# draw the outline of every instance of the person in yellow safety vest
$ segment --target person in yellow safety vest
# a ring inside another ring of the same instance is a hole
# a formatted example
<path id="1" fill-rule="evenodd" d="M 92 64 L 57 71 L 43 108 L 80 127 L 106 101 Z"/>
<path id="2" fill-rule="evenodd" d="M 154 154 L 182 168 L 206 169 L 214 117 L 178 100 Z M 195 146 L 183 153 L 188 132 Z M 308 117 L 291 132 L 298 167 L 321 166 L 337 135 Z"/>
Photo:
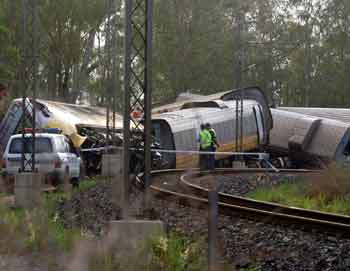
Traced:
<path id="1" fill-rule="evenodd" d="M 214 129 L 214 128 L 211 127 L 210 123 L 206 123 L 208 124 L 205 124 L 205 128 L 210 132 L 211 136 L 211 147 L 210 151 L 214 153 L 212 154 L 210 154 L 208 158 L 209 158 L 209 170 L 214 170 L 215 168 L 215 156 L 216 148 L 220 146 L 217 140 L 216 133 Z"/>
<path id="2" fill-rule="evenodd" d="M 211 151 L 212 141 L 212 137 L 210 131 L 207 129 L 206 128 L 204 124 L 201 125 L 201 130 L 199 134 L 199 142 L 200 146 L 199 150 L 203 152 L 207 152 Z M 199 154 L 199 166 L 201 170 L 208 170 L 210 166 L 209 155 L 207 154 Z"/>

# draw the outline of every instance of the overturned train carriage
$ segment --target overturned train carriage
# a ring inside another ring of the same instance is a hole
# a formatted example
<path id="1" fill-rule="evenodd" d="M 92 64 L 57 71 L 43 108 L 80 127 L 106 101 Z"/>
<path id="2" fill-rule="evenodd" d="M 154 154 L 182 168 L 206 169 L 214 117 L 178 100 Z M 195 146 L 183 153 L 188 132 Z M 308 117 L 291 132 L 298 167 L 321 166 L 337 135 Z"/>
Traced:
<path id="1" fill-rule="evenodd" d="M 172 108 L 172 112 L 154 114 L 152 119 L 154 131 L 156 137 L 163 149 L 178 151 L 178 152 L 163 153 L 163 158 L 166 162 L 167 168 L 181 168 L 194 167 L 198 165 L 198 155 L 186 152 L 189 151 L 198 151 L 198 142 L 197 140 L 200 129 L 200 124 L 210 123 L 216 131 L 218 140 L 220 144 L 217 152 L 229 152 L 238 151 L 236 148 L 236 124 L 237 116 L 236 103 L 235 99 L 243 97 L 243 110 L 242 117 L 243 121 L 242 140 L 238 139 L 240 148 L 241 141 L 244 152 L 260 150 L 269 143 L 269 133 L 272 126 L 272 119 L 266 98 L 262 90 L 256 87 L 252 87 L 239 90 L 225 92 L 206 100 L 202 97 L 196 100 L 173 104 Z M 229 156 L 217 155 L 217 159 L 227 159 Z M 242 110 L 240 104 L 238 110 Z"/>
<path id="2" fill-rule="evenodd" d="M 348 158 L 350 154 L 350 143 L 349 139 L 350 133 L 350 124 L 337 120 L 313 115 L 309 115 L 286 111 L 282 109 L 271 109 L 274 121 L 274 127 L 271 132 L 270 137 L 270 143 L 268 147 L 269 151 L 276 156 L 287 157 L 295 166 L 304 165 L 308 163 L 313 166 L 334 161 L 339 161 Z"/>

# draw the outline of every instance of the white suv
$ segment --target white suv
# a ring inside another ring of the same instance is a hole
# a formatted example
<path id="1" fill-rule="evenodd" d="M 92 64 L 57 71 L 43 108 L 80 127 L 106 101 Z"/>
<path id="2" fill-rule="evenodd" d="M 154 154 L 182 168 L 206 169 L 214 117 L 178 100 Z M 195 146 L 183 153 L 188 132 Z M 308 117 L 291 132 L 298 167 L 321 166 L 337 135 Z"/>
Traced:
<path id="1" fill-rule="evenodd" d="M 59 134 L 43 133 L 36 133 L 35 148 L 35 167 L 38 173 L 44 173 L 46 182 L 55 185 L 59 184 L 65 176 L 68 176 L 73 184 L 77 186 L 79 179 L 81 162 L 81 158 L 77 154 L 67 138 L 63 135 Z M 22 146 L 22 134 L 12 135 L 6 147 L 3 157 L 3 170 L 6 177 L 12 177 L 21 170 Z M 32 151 L 32 134 L 25 134 L 25 154 L 27 158 L 30 158 L 30 154 Z"/>

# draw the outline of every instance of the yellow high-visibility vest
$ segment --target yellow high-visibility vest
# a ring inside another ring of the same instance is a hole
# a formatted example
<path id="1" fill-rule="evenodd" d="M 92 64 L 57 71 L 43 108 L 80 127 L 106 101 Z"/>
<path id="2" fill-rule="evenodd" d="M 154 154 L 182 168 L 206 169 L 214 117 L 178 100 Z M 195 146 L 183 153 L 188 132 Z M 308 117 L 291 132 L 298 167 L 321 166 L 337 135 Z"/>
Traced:
<path id="1" fill-rule="evenodd" d="M 205 130 L 200 131 L 199 135 L 200 139 L 200 145 L 202 149 L 205 149 L 211 146 L 212 142 L 212 137 L 210 133 L 207 129 L 203 129 Z"/>

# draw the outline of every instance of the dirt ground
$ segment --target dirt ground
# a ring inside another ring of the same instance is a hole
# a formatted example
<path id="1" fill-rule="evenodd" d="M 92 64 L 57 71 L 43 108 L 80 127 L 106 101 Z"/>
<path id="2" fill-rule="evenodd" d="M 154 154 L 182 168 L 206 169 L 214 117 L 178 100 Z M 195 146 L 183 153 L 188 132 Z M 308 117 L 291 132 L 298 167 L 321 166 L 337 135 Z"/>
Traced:
<path id="1" fill-rule="evenodd" d="M 34 255 L 16 255 L 18 256 L 10 255 L 0 255 L 0 270 L 5 271 L 48 271 L 48 265 L 43 263 L 41 267 L 38 263 L 33 262 Z"/>

